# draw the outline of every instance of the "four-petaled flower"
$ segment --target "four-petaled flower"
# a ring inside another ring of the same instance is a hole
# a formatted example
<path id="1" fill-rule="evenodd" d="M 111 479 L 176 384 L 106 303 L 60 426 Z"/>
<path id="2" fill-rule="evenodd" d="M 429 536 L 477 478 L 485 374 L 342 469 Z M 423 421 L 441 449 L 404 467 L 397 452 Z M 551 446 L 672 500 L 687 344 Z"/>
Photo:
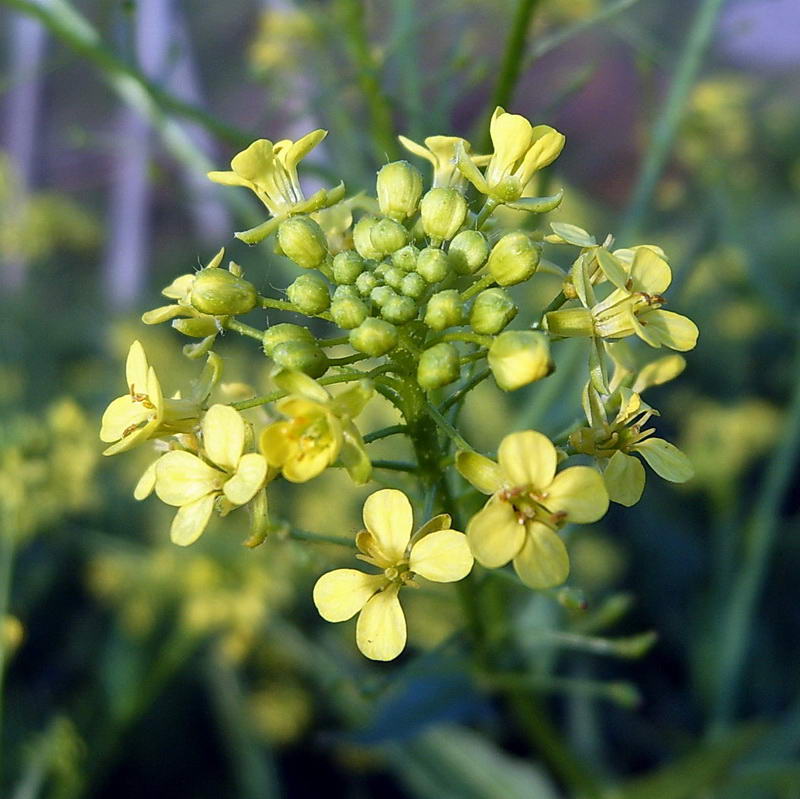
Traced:
<path id="1" fill-rule="evenodd" d="M 412 153 L 429 161 L 433 166 L 433 188 L 455 188 L 463 192 L 467 186 L 467 181 L 456 165 L 457 148 L 461 147 L 468 158 L 477 166 L 485 166 L 492 156 L 472 154 L 470 143 L 460 137 L 438 135 L 425 138 L 423 146 L 402 135 L 397 137 L 405 148 Z"/>
<path id="2" fill-rule="evenodd" d="M 468 523 L 466 534 L 477 561 L 488 568 L 502 567 L 513 559 L 514 567 L 521 580 L 531 588 L 548 588 L 564 582 L 569 572 L 569 559 L 564 543 L 555 530 L 567 522 L 588 523 L 600 519 L 608 509 L 609 499 L 600 473 L 589 466 L 572 466 L 556 474 L 557 454 L 555 447 L 546 436 L 535 431 L 525 431 L 507 435 L 500 444 L 497 462 L 473 452 L 459 451 L 456 463 L 459 472 L 478 490 L 491 496 L 485 506 Z"/>
<path id="3" fill-rule="evenodd" d="M 253 452 L 245 453 L 246 435 L 245 422 L 237 411 L 229 406 L 217 404 L 210 407 L 201 424 L 204 457 L 182 450 L 173 450 L 165 454 L 156 462 L 154 472 L 155 492 L 162 502 L 179 508 L 171 526 L 171 540 L 177 544 L 185 547 L 197 540 L 205 530 L 216 502 L 223 516 L 234 508 L 250 502 L 263 487 L 267 478 L 268 466 L 264 456 Z"/>
<path id="4" fill-rule="evenodd" d="M 370 495 L 364 504 L 363 519 L 366 529 L 356 535 L 356 544 L 361 553 L 358 558 L 382 570 L 380 574 L 368 574 L 355 569 L 338 569 L 323 575 L 316 583 L 313 594 L 314 602 L 322 617 L 331 622 L 346 621 L 359 612 L 356 633 L 358 649 L 369 659 L 387 661 L 396 658 L 404 649 L 406 641 L 406 621 L 398 597 L 399 590 L 406 585 L 415 586 L 414 577 L 419 576 L 435 582 L 454 582 L 463 578 L 472 570 L 473 558 L 464 534 L 449 527 L 451 520 L 445 513 L 436 517 L 423 526 L 412 538 L 413 514 L 411 504 L 403 492 L 385 488 Z"/>
<path id="5" fill-rule="evenodd" d="M 262 431 L 260 438 L 260 449 L 271 466 L 280 468 L 284 477 L 291 482 L 305 482 L 315 477 L 340 458 L 354 482 L 361 485 L 370 479 L 372 467 L 361 436 L 352 420 L 362 411 L 374 392 L 368 381 L 362 381 L 334 397 L 307 375 L 295 371 L 283 370 L 274 376 L 275 383 L 290 395 L 275 403 L 276 409 L 289 419 L 271 424 Z"/>

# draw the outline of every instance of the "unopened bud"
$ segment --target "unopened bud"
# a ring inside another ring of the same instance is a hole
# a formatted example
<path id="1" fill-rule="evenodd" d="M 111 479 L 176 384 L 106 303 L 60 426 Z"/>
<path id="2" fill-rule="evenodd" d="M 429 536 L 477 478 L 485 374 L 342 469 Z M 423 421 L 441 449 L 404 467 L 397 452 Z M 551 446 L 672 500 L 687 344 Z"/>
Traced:
<path id="1" fill-rule="evenodd" d="M 405 275 L 400 285 L 400 290 L 403 295 L 417 299 L 422 296 L 427 287 L 427 283 L 422 276 L 414 272 Z"/>
<path id="2" fill-rule="evenodd" d="M 332 295 L 332 302 L 345 298 L 351 298 L 360 299 L 360 294 L 355 285 L 344 285 L 337 286 Z"/>
<path id="3" fill-rule="evenodd" d="M 363 272 L 356 280 L 355 286 L 362 297 L 366 297 L 370 295 L 373 289 L 380 285 L 380 281 L 378 277 L 371 272 Z"/>
<path id="4" fill-rule="evenodd" d="M 416 302 L 410 297 L 399 295 L 395 295 L 384 304 L 381 309 L 381 316 L 388 321 L 397 324 L 401 324 L 411 320 L 417 315 L 418 307 Z"/>
<path id="5" fill-rule="evenodd" d="M 450 289 L 438 292 L 432 296 L 428 302 L 424 320 L 425 324 L 433 330 L 443 330 L 448 327 L 460 325 L 463 321 L 463 302 L 458 291 Z"/>
<path id="6" fill-rule="evenodd" d="M 479 293 L 473 303 L 469 319 L 472 329 L 477 333 L 485 335 L 494 335 L 502 331 L 517 314 L 518 309 L 510 296 L 503 288 L 491 288 Z"/>
<path id="7" fill-rule="evenodd" d="M 431 390 L 444 386 L 458 379 L 460 372 L 459 352 L 451 343 L 440 343 L 424 351 L 420 357 L 417 373 L 417 381 L 424 390 Z"/>
<path id="8" fill-rule="evenodd" d="M 335 282 L 340 285 L 349 285 L 354 284 L 359 275 L 363 272 L 365 267 L 363 260 L 357 252 L 351 250 L 338 253 L 333 260 L 332 269 Z"/>
<path id="9" fill-rule="evenodd" d="M 192 284 L 191 303 L 199 312 L 215 315 L 234 315 L 247 313 L 256 306 L 258 294 L 254 286 L 248 281 L 222 268 L 214 267 L 201 270 L 196 276 Z"/>
<path id="10" fill-rule="evenodd" d="M 549 343 L 546 335 L 537 331 L 507 331 L 499 335 L 491 345 L 488 355 L 488 363 L 498 386 L 505 391 L 511 391 L 550 375 L 555 368 L 550 356 Z"/>
<path id="11" fill-rule="evenodd" d="M 291 341 L 298 341 L 315 342 L 313 334 L 306 328 L 295 324 L 287 323 L 281 323 L 267 328 L 264 332 L 262 341 L 264 350 L 267 355 L 271 357 L 275 348 L 280 344 Z"/>
<path id="12" fill-rule="evenodd" d="M 408 233 L 404 227 L 399 223 L 387 217 L 376 222 L 370 229 L 370 238 L 375 251 L 379 252 L 382 256 L 391 254 L 405 246 L 408 240 Z"/>
<path id="13" fill-rule="evenodd" d="M 350 331 L 349 339 L 351 346 L 358 351 L 373 357 L 378 357 L 387 353 L 396 346 L 398 338 L 397 330 L 394 325 L 382 319 L 368 318 L 356 328 Z"/>
<path id="14" fill-rule="evenodd" d="M 518 231 L 504 235 L 494 246 L 488 260 L 488 270 L 499 285 L 504 286 L 512 285 L 525 281 L 533 275 L 538 267 L 540 256 L 540 248 L 524 232 Z"/>
<path id="15" fill-rule="evenodd" d="M 420 206 L 421 219 L 423 228 L 426 235 L 435 240 L 448 241 L 453 238 L 463 224 L 467 211 L 467 203 L 462 194 L 455 189 L 438 187 L 429 190 L 422 199 Z"/>
<path id="16" fill-rule="evenodd" d="M 416 271 L 419 274 L 430 284 L 434 284 L 443 281 L 448 275 L 450 271 L 449 259 L 444 252 L 436 248 L 425 248 L 420 252 L 417 260 Z"/>
<path id="17" fill-rule="evenodd" d="M 414 245 L 409 244 L 392 253 L 392 264 L 402 269 L 406 272 L 412 272 L 416 267 L 417 258 L 419 253 L 418 249 Z"/>
<path id="18" fill-rule="evenodd" d="M 315 273 L 307 273 L 299 276 L 287 289 L 287 295 L 290 302 L 302 313 L 308 315 L 318 314 L 324 311 L 329 307 L 331 302 L 327 283 L 322 277 Z"/>
<path id="19" fill-rule="evenodd" d="M 464 230 L 457 234 L 450 244 L 448 250 L 448 255 L 450 263 L 456 273 L 462 275 L 474 274 L 483 266 L 489 254 L 489 247 L 486 237 L 480 232 L 476 230 Z"/>
<path id="20" fill-rule="evenodd" d="M 309 217 L 305 216 L 293 216 L 283 221 L 278 229 L 278 242 L 283 253 L 299 266 L 307 269 L 318 268 L 324 261 L 327 254 L 327 242 L 324 233 L 318 223 Z"/>
<path id="21" fill-rule="evenodd" d="M 382 308 L 388 301 L 397 296 L 397 294 L 390 286 L 381 285 L 374 288 L 370 293 L 370 298 L 375 305 L 379 308 Z"/>
<path id="22" fill-rule="evenodd" d="M 383 256 L 383 252 L 379 250 L 373 245 L 371 235 L 372 230 L 379 221 L 376 217 L 364 217 L 355 224 L 352 232 L 354 245 L 358 253 L 362 258 L 379 260 Z"/>
<path id="23" fill-rule="evenodd" d="M 387 268 L 384 273 L 383 278 L 386 284 L 390 286 L 397 291 L 399 291 L 403 279 L 406 275 L 406 272 L 399 267 L 392 265 Z"/>
<path id="24" fill-rule="evenodd" d="M 377 196 L 381 213 L 396 220 L 402 220 L 413 215 L 417 209 L 423 186 L 423 180 L 420 171 L 406 161 L 402 160 L 385 165 L 378 171 L 376 184 Z"/>
<path id="25" fill-rule="evenodd" d="M 329 367 L 328 358 L 319 346 L 316 341 L 290 340 L 281 343 L 274 347 L 271 356 L 277 365 L 284 368 L 300 371 L 314 378 L 321 377 Z"/>
<path id="26" fill-rule="evenodd" d="M 330 311 L 334 322 L 342 329 L 349 330 L 358 327 L 367 317 L 369 312 L 366 304 L 360 298 L 345 297 L 333 300 Z"/>

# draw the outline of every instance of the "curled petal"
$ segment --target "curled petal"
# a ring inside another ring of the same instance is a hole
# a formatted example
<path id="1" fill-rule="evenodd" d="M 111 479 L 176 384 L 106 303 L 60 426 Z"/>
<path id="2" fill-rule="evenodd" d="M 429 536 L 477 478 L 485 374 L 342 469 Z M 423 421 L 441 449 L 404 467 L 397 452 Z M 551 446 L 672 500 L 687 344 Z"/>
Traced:
<path id="1" fill-rule="evenodd" d="M 398 597 L 398 586 L 392 585 L 375 594 L 366 602 L 358 618 L 356 634 L 358 648 L 368 658 L 380 661 L 389 661 L 397 657 L 405 647 L 407 635 L 405 618 Z"/>
<path id="2" fill-rule="evenodd" d="M 322 618 L 330 622 L 339 622 L 348 620 L 363 608 L 365 604 L 381 587 L 386 580 L 383 575 L 370 575 L 354 569 L 338 569 L 320 576 L 313 589 L 313 600 Z"/>
<path id="3" fill-rule="evenodd" d="M 409 560 L 409 568 L 415 573 L 429 580 L 437 582 L 452 582 L 462 579 L 472 570 L 473 558 L 465 535 L 458 531 L 448 529 L 430 533 L 422 538 L 412 547 Z"/>
<path id="4" fill-rule="evenodd" d="M 236 472 L 223 486 L 223 491 L 228 500 L 235 505 L 243 505 L 250 501 L 253 497 L 263 486 L 266 479 L 268 466 L 266 460 L 262 455 L 255 453 L 247 453 L 241 457 Z"/>

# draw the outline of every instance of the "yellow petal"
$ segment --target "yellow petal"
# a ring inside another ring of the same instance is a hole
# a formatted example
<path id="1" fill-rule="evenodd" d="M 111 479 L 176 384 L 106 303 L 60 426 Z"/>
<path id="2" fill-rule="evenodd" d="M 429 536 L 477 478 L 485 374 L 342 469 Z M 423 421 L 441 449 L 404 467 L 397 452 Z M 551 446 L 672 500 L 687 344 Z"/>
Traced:
<path id="1" fill-rule="evenodd" d="M 282 369 L 272 375 L 273 382 L 282 390 L 293 395 L 300 395 L 318 403 L 326 403 L 331 399 L 327 391 L 309 376 L 296 370 Z"/>
<path id="2" fill-rule="evenodd" d="M 633 448 L 642 455 L 654 471 L 663 478 L 671 482 L 682 483 L 694 477 L 694 469 L 687 456 L 676 447 L 664 439 L 656 438 L 648 438 L 636 444 Z"/>
<path id="3" fill-rule="evenodd" d="M 338 569 L 320 576 L 313 589 L 313 600 L 322 618 L 330 622 L 339 622 L 348 620 L 363 608 L 366 602 L 379 590 L 386 579 L 382 574 L 370 575 L 354 569 Z"/>
<path id="4" fill-rule="evenodd" d="M 278 400 L 275 404 L 276 409 L 282 414 L 288 417 L 303 417 L 307 422 L 325 414 L 326 410 L 325 404 L 307 398 L 299 395 L 292 395 Z"/>
<path id="5" fill-rule="evenodd" d="M 117 441 L 122 438 L 124 433 L 127 429 L 147 421 L 153 414 L 153 410 L 147 408 L 140 402 L 133 402 L 129 394 L 117 398 L 111 402 L 104 412 L 101 422 L 100 440 L 107 443 Z"/>
<path id="6" fill-rule="evenodd" d="M 430 533 L 422 538 L 412 547 L 409 560 L 409 568 L 415 573 L 429 580 L 437 582 L 451 582 L 463 579 L 473 567 L 473 557 L 465 535 L 458 531 L 448 529 Z"/>
<path id="7" fill-rule="evenodd" d="M 156 476 L 156 467 L 158 459 L 150 464 L 140 478 L 134 490 L 134 498 L 141 501 L 150 495 L 155 488 Z"/>
<path id="8" fill-rule="evenodd" d="M 653 295 L 659 295 L 664 293 L 671 283 L 672 277 L 671 269 L 665 260 L 648 247 L 640 247 L 636 251 L 631 268 L 631 277 L 633 281 L 633 290 L 640 291 Z"/>
<path id="9" fill-rule="evenodd" d="M 410 152 L 429 161 L 435 167 L 439 166 L 437 157 L 425 147 L 404 136 L 399 135 L 398 138 L 402 145 Z M 427 139 L 425 144 L 428 144 Z"/>
<path id="10" fill-rule="evenodd" d="M 587 466 L 575 466 L 566 469 L 557 475 L 547 490 L 545 504 L 548 510 L 554 513 L 564 513 L 568 521 L 578 523 L 587 523 L 595 521 L 602 517 L 608 509 L 609 499 L 602 476 L 597 470 Z"/>
<path id="11" fill-rule="evenodd" d="M 686 362 L 682 355 L 673 354 L 658 359 L 644 366 L 639 372 L 631 388 L 635 392 L 639 393 L 650 387 L 663 384 L 675 378 L 685 370 Z"/>
<path id="12" fill-rule="evenodd" d="M 206 453 L 211 461 L 228 471 L 235 470 L 243 451 L 245 434 L 245 424 L 238 411 L 227 405 L 217 404 L 210 407 L 202 421 L 203 442 Z"/>
<path id="13" fill-rule="evenodd" d="M 514 560 L 514 569 L 524 583 L 533 589 L 543 589 L 559 585 L 565 581 L 569 573 L 569 557 L 562 539 L 548 527 L 540 523 L 529 523 L 523 547 Z"/>
<path id="14" fill-rule="evenodd" d="M 247 148 L 236 155 L 231 162 L 232 169 L 239 177 L 257 184 L 269 182 L 274 166 L 273 144 L 269 140 L 261 139 L 253 142 Z"/>
<path id="15" fill-rule="evenodd" d="M 266 477 L 268 465 L 266 460 L 262 455 L 255 453 L 247 453 L 241 457 L 235 473 L 223 486 L 223 491 L 228 500 L 235 505 L 242 505 L 250 501 L 256 493 L 264 484 Z"/>
<path id="16" fill-rule="evenodd" d="M 363 509 L 363 519 L 365 526 L 375 537 L 379 546 L 387 558 L 395 562 L 402 560 L 411 535 L 413 524 L 413 511 L 410 503 L 404 492 L 394 489 L 384 489 L 371 494 L 365 502 Z"/>
<path id="17" fill-rule="evenodd" d="M 639 322 L 646 326 L 649 336 L 656 338 L 658 343 L 679 351 L 687 351 L 695 348 L 699 332 L 694 322 L 685 316 L 669 311 L 658 309 L 641 315 Z"/>
<path id="18" fill-rule="evenodd" d="M 380 661 L 389 661 L 397 657 L 404 649 L 407 635 L 405 618 L 397 596 L 399 588 L 395 585 L 391 585 L 384 590 L 374 595 L 366 602 L 358 618 L 356 634 L 358 648 L 368 658 Z"/>
<path id="19" fill-rule="evenodd" d="M 644 468 L 638 459 L 617 450 L 611 458 L 603 473 L 604 481 L 611 501 L 629 507 L 637 503 L 641 497 L 644 488 L 646 476 Z"/>
<path id="20" fill-rule="evenodd" d="M 196 456 L 188 452 L 176 450 L 167 453 L 158 460 L 156 470 L 156 493 L 161 500 L 169 505 L 180 506 L 190 503 L 205 495 L 220 490 L 225 481 L 226 475 L 205 463 Z"/>
<path id="21" fill-rule="evenodd" d="M 298 446 L 284 464 L 282 468 L 283 477 L 291 482 L 300 483 L 306 482 L 316 477 L 332 464 L 338 454 L 334 445 L 332 443 L 327 446 L 318 446 L 313 449 L 301 450 Z"/>
<path id="22" fill-rule="evenodd" d="M 146 393 L 147 389 L 147 384 L 148 362 L 143 348 L 140 342 L 136 340 L 132 344 L 129 350 L 126 363 L 126 374 L 127 388 L 139 393 Z"/>
<path id="23" fill-rule="evenodd" d="M 521 115 L 507 113 L 499 106 L 493 114 L 490 124 L 490 134 L 494 152 L 486 173 L 486 178 L 491 184 L 501 180 L 527 152 L 532 142 L 533 130 L 529 121 Z"/>
<path id="24" fill-rule="evenodd" d="M 259 448 L 271 466 L 280 467 L 293 455 L 297 448 L 296 442 L 291 436 L 292 422 L 280 421 L 267 426 L 260 434 L 259 443 Z"/>
<path id="25" fill-rule="evenodd" d="M 509 562 L 519 551 L 524 542 L 525 530 L 524 525 L 520 523 L 511 504 L 493 498 L 476 514 L 469 521 L 466 532 L 469 545 L 477 561 L 486 567 L 493 568 L 502 566 Z"/>
<path id="26" fill-rule="evenodd" d="M 208 179 L 218 184 L 230 186 L 239 186 L 252 188 L 252 183 L 231 171 L 211 171 L 207 173 Z"/>
<path id="27" fill-rule="evenodd" d="M 170 534 L 172 542 L 180 546 L 187 546 L 193 543 L 202 535 L 209 521 L 213 509 L 215 497 L 211 493 L 192 502 L 181 506 L 174 517 L 171 527 Z"/>
<path id="28" fill-rule="evenodd" d="M 460 474 L 478 490 L 485 494 L 494 494 L 502 485 L 502 471 L 497 463 L 477 453 L 463 450 L 456 454 L 456 467 Z"/>
<path id="29" fill-rule="evenodd" d="M 555 448 L 547 437 L 537 431 L 524 431 L 507 435 L 502 441 L 498 450 L 498 460 L 504 476 L 512 486 L 531 486 L 538 489 L 545 489 L 551 482 L 557 466 L 557 456 Z"/>

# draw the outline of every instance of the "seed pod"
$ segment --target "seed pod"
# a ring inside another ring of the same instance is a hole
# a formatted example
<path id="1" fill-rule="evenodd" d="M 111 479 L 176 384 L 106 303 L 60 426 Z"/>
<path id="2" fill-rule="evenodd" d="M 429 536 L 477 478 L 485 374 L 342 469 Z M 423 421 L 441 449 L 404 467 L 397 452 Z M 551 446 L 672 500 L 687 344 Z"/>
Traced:
<path id="1" fill-rule="evenodd" d="M 377 252 L 382 256 L 391 254 L 405 246 L 408 240 L 408 233 L 404 227 L 399 223 L 387 217 L 376 222 L 370 229 L 370 237 L 372 245 Z"/>
<path id="2" fill-rule="evenodd" d="M 462 324 L 463 320 L 463 304 L 458 291 L 450 289 L 438 292 L 432 296 L 428 302 L 424 319 L 425 324 L 430 328 L 438 331 Z"/>
<path id="3" fill-rule="evenodd" d="M 337 298 L 332 302 L 330 310 L 333 321 L 342 329 L 349 330 L 357 327 L 366 319 L 369 314 L 368 308 L 365 302 L 359 298 L 344 296 L 346 297 Z"/>
<path id="4" fill-rule="evenodd" d="M 486 237 L 480 232 L 476 230 L 464 230 L 457 234 L 453 239 L 448 248 L 448 256 L 451 266 L 457 274 L 463 275 L 474 274 L 484 265 L 489 253 L 489 246 Z"/>
<path id="5" fill-rule="evenodd" d="M 449 241 L 458 232 L 464 221 L 467 211 L 466 201 L 462 194 L 455 189 L 438 187 L 429 190 L 422 199 L 420 206 L 421 219 L 424 233 L 433 239 L 444 241 Z"/>
<path id="6" fill-rule="evenodd" d="M 283 221 L 278 229 L 278 242 L 283 253 L 299 266 L 308 269 L 317 268 L 323 263 L 327 255 L 327 242 L 324 233 L 318 223 L 309 217 L 305 216 L 293 216 Z"/>
<path id="7" fill-rule="evenodd" d="M 222 268 L 214 267 L 201 270 L 196 276 L 192 284 L 191 303 L 199 312 L 215 315 L 234 315 L 247 313 L 256 306 L 258 294 L 254 286 L 248 281 Z"/>
<path id="8" fill-rule="evenodd" d="M 525 281 L 533 275 L 538 267 L 540 256 L 540 247 L 536 244 L 524 232 L 516 231 L 505 235 L 496 243 L 489 256 L 488 263 L 488 270 L 499 285 L 504 286 L 512 285 Z"/>
<path id="9" fill-rule="evenodd" d="M 424 351 L 420 357 L 417 373 L 417 380 L 422 389 L 429 390 L 438 388 L 453 382 L 458 379 L 460 372 L 459 352 L 451 343 L 440 343 Z"/>
<path id="10" fill-rule="evenodd" d="M 398 338 L 397 330 L 394 325 L 382 319 L 368 318 L 356 328 L 350 331 L 349 339 L 351 346 L 358 351 L 373 357 L 378 357 L 387 353 L 396 346 Z"/>
<path id="11" fill-rule="evenodd" d="M 340 285 L 349 285 L 354 284 L 358 276 L 364 271 L 365 267 L 363 260 L 357 252 L 351 250 L 338 253 L 333 260 L 332 269 L 335 282 Z"/>
<path id="12" fill-rule="evenodd" d="M 472 329 L 477 333 L 485 335 L 495 335 L 505 328 L 508 323 L 516 316 L 518 309 L 509 294 L 503 288 L 492 288 L 479 293 L 473 303 L 469 319 Z"/>
<path id="13" fill-rule="evenodd" d="M 400 160 L 386 165 L 380 169 L 377 175 L 376 187 L 378 200 L 381 213 L 399 221 L 411 216 L 416 212 L 423 186 L 422 174 L 418 170 L 406 161 Z"/>
<path id="14" fill-rule="evenodd" d="M 329 364 L 328 358 L 319 346 L 316 341 L 290 340 L 281 343 L 274 347 L 271 357 L 278 366 L 303 372 L 315 379 L 322 376 L 328 368 Z"/>
<path id="15" fill-rule="evenodd" d="M 290 302 L 303 314 L 312 315 L 325 311 L 330 305 L 331 300 L 327 283 L 322 277 L 315 273 L 300 275 L 287 289 L 287 295 Z"/>
<path id="16" fill-rule="evenodd" d="M 507 331 L 499 335 L 491 345 L 488 355 L 488 364 L 499 387 L 506 391 L 512 391 L 547 376 L 553 372 L 554 366 L 550 354 L 548 337 L 543 333 L 536 331 Z"/>
<path id="17" fill-rule="evenodd" d="M 416 272 L 422 276 L 429 284 L 433 284 L 443 281 L 448 275 L 450 271 L 449 261 L 447 255 L 441 250 L 434 248 L 425 248 L 419 254 L 417 259 Z"/>
<path id="18" fill-rule="evenodd" d="M 381 308 L 381 316 L 388 321 L 397 324 L 401 324 L 414 318 L 417 314 L 418 308 L 417 304 L 412 298 L 399 295 L 389 298 Z"/>
<path id="19" fill-rule="evenodd" d="M 289 323 L 283 323 L 271 326 L 264 331 L 262 342 L 265 353 L 271 357 L 274 350 L 279 344 L 290 341 L 302 341 L 311 342 L 315 341 L 313 334 L 305 327 Z"/>

